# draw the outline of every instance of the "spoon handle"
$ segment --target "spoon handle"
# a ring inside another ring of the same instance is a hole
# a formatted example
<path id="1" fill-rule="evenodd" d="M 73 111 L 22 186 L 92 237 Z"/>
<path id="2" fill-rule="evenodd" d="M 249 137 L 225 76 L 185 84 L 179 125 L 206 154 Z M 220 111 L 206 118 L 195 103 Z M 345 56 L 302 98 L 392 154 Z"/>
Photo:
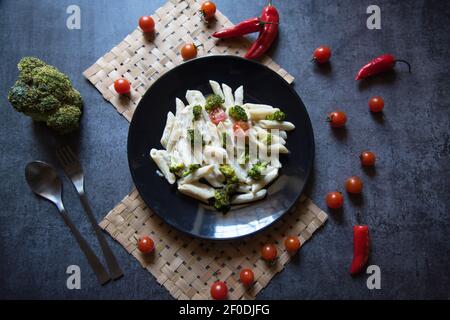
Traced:
<path id="1" fill-rule="evenodd" d="M 102 285 L 106 283 L 110 280 L 110 277 L 101 263 L 86 241 L 82 236 L 78 230 L 68 216 L 66 211 L 64 208 L 60 208 L 60 212 L 62 217 L 64 221 L 71 231 L 77 241 L 79 245 L 86 257 L 91 267 L 95 273 L 99 282 Z"/>
<path id="2" fill-rule="evenodd" d="M 105 258 L 108 268 L 111 273 L 111 277 L 115 280 L 123 276 L 123 273 L 118 263 L 103 234 L 94 216 L 85 194 L 84 193 L 80 193 L 81 202 L 95 232 L 97 238 L 99 242 Z"/>

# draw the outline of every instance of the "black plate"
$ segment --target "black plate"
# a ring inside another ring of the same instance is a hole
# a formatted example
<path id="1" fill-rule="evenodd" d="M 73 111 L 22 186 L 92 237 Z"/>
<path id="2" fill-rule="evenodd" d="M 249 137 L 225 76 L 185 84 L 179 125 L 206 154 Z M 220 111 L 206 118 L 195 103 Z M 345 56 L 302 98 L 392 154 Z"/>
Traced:
<path id="1" fill-rule="evenodd" d="M 209 239 L 228 239 L 246 236 L 261 230 L 277 220 L 292 207 L 301 194 L 312 167 L 314 155 L 314 138 L 309 116 L 299 96 L 284 79 L 267 67 L 259 63 L 233 56 L 209 56 L 189 61 L 176 67 L 159 78 L 146 92 L 135 111 L 129 130 L 128 141 L 128 157 L 131 174 L 138 191 L 147 205 L 161 218 L 176 229 L 197 237 Z M 185 94 L 188 89 L 200 90 L 204 95 L 211 93 L 209 79 L 228 84 L 234 91 L 239 85 L 244 85 L 244 102 L 262 103 L 280 107 L 287 115 L 287 119 L 295 124 L 296 129 L 288 134 L 287 144 L 290 154 L 281 156 L 282 167 L 280 175 L 268 189 L 267 197 L 263 200 L 246 205 L 234 207 L 226 214 L 219 213 L 212 208 L 179 193 L 175 185 L 171 185 L 162 177 L 156 173 L 157 167 L 149 155 L 151 148 L 161 149 L 160 140 L 165 124 L 168 111 L 175 112 L 175 97 L 185 100 Z"/>

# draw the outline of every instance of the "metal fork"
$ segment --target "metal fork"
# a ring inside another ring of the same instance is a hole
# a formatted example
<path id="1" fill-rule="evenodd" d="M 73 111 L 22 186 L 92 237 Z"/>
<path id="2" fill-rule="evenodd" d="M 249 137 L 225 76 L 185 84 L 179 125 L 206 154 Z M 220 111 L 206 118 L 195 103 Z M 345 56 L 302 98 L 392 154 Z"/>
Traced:
<path id="1" fill-rule="evenodd" d="M 66 174 L 70 179 L 78 192 L 82 205 L 94 230 L 104 255 L 112 279 L 117 279 L 124 275 L 118 263 L 107 242 L 93 214 L 84 190 L 84 176 L 82 167 L 76 156 L 68 146 L 57 149 L 57 156 Z"/>

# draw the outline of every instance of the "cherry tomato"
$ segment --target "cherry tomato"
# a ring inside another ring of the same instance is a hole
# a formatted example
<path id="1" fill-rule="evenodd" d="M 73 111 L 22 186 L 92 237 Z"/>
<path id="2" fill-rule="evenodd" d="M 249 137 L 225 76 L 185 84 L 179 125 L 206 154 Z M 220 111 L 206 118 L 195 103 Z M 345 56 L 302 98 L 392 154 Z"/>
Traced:
<path id="1" fill-rule="evenodd" d="M 181 49 L 181 55 L 184 60 L 188 60 L 192 59 L 196 57 L 198 52 L 197 47 L 195 44 L 191 43 L 192 44 L 185 44 Z"/>
<path id="2" fill-rule="evenodd" d="M 358 177 L 356 176 L 352 176 L 347 179 L 345 184 L 347 192 L 355 194 L 357 194 L 361 193 L 363 186 L 362 180 Z"/>
<path id="3" fill-rule="evenodd" d="M 218 281 L 211 286 L 210 293 L 212 298 L 216 300 L 223 300 L 227 297 L 228 291 L 227 285 L 224 282 Z"/>
<path id="4" fill-rule="evenodd" d="M 123 78 L 119 78 L 121 79 L 117 79 L 114 83 L 114 87 L 117 93 L 120 94 L 126 94 L 130 92 L 131 88 L 129 81 Z"/>
<path id="5" fill-rule="evenodd" d="M 216 6 L 214 2 L 210 1 L 204 1 L 201 6 L 201 10 L 200 10 L 204 19 L 208 20 L 212 18 L 215 14 L 216 10 Z"/>
<path id="6" fill-rule="evenodd" d="M 240 129 L 244 131 L 244 132 L 248 130 L 249 128 L 249 123 L 241 120 L 234 123 L 233 128 L 233 129 L 235 132 L 239 130 Z"/>
<path id="7" fill-rule="evenodd" d="M 369 101 L 369 108 L 371 112 L 377 113 L 382 111 L 384 107 L 384 100 L 379 96 L 374 96 L 376 97 L 372 97 Z"/>
<path id="8" fill-rule="evenodd" d="M 328 62 L 331 56 L 331 50 L 329 47 L 325 46 L 321 46 L 316 49 L 315 50 L 313 54 L 313 60 L 317 62 L 318 63 L 323 63 Z"/>
<path id="9" fill-rule="evenodd" d="M 155 23 L 152 17 L 150 16 L 142 16 L 139 20 L 139 25 L 143 32 L 148 33 L 153 32 L 155 29 Z"/>
<path id="10" fill-rule="evenodd" d="M 253 283 L 254 279 L 254 274 L 252 270 L 250 269 L 242 269 L 240 273 L 240 280 L 244 286 L 248 286 Z"/>
<path id="11" fill-rule="evenodd" d="M 262 247 L 261 251 L 261 255 L 264 260 L 269 261 L 269 262 L 274 260 L 277 256 L 277 249 L 275 245 L 271 244 L 266 244 Z"/>
<path id="12" fill-rule="evenodd" d="M 332 112 L 328 115 L 327 120 L 330 123 L 331 127 L 338 128 L 343 126 L 346 124 L 347 118 L 345 113 L 341 111 L 336 111 Z"/>
<path id="13" fill-rule="evenodd" d="M 214 108 L 209 114 L 210 120 L 216 125 L 217 125 L 221 122 L 227 119 L 227 116 L 225 111 L 221 108 Z"/>
<path id="14" fill-rule="evenodd" d="M 367 167 L 374 166 L 376 158 L 374 153 L 370 151 L 365 151 L 361 153 L 360 158 L 362 166 Z"/>
<path id="15" fill-rule="evenodd" d="M 154 244 L 153 240 L 149 237 L 148 236 L 144 236 L 140 238 L 138 242 L 138 249 L 143 253 L 147 253 L 145 254 L 152 252 L 154 249 Z"/>
<path id="16" fill-rule="evenodd" d="M 301 245 L 299 238 L 295 236 L 288 236 L 285 240 L 284 244 L 287 251 L 293 253 L 299 250 Z"/>
<path id="17" fill-rule="evenodd" d="M 326 203 L 329 208 L 334 209 L 338 209 L 342 207 L 344 199 L 343 200 L 343 196 L 341 192 L 329 192 L 326 197 Z"/>

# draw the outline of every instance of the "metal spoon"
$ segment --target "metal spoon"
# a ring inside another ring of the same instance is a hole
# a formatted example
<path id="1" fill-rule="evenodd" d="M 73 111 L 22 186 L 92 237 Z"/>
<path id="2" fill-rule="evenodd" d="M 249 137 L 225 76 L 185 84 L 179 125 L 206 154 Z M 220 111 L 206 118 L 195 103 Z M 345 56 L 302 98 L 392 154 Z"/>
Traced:
<path id="1" fill-rule="evenodd" d="M 56 205 L 64 221 L 74 236 L 96 275 L 98 280 L 102 285 L 109 281 L 110 277 L 97 257 L 68 216 L 63 204 L 61 197 L 62 193 L 62 184 L 57 172 L 53 167 L 46 163 L 41 161 L 33 161 L 28 163 L 25 169 L 25 174 L 27 182 L 34 193 L 50 201 Z"/>

